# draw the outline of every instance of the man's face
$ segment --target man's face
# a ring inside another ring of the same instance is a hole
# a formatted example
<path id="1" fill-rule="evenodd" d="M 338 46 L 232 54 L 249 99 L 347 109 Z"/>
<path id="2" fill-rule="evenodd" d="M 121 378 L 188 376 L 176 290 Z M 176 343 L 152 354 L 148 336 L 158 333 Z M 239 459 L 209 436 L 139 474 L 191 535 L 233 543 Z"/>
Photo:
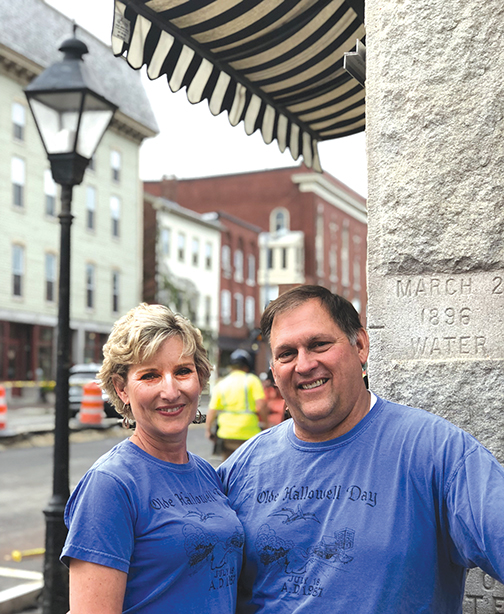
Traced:
<path id="1" fill-rule="evenodd" d="M 272 353 L 272 371 L 277 385 L 290 410 L 295 423 L 295 433 L 301 439 L 307 441 L 325 441 L 342 435 L 350 430 L 364 417 L 369 409 L 370 398 L 362 377 L 362 366 L 368 358 L 369 342 L 367 334 L 362 328 L 359 332 L 356 344 L 352 346 L 346 336 L 336 324 L 318 299 L 310 299 L 299 306 L 275 316 L 271 330 L 270 341 Z"/>

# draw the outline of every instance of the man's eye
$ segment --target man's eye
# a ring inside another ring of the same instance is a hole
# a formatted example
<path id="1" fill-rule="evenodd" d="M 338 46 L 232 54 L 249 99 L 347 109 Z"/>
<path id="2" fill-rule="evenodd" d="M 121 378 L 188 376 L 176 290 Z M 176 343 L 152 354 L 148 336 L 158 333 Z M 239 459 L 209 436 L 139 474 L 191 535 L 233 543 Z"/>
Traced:
<path id="1" fill-rule="evenodd" d="M 281 362 L 282 363 L 288 362 L 292 359 L 294 355 L 294 351 L 287 351 L 283 352 L 277 356 L 277 361 Z"/>
<path id="2" fill-rule="evenodd" d="M 331 344 L 327 341 L 321 341 L 313 344 L 310 349 L 313 351 L 322 351 L 326 349 Z"/>

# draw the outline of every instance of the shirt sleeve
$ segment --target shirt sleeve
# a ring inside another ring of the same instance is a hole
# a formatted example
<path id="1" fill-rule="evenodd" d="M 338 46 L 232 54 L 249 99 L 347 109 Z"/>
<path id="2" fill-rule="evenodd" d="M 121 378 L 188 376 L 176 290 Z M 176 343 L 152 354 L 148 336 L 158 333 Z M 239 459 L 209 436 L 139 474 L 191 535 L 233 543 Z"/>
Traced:
<path id="1" fill-rule="evenodd" d="M 129 496 L 124 485 L 118 481 L 116 477 L 105 472 L 96 470 L 87 473 L 73 492 L 67 504 L 65 512 L 65 522 L 69 530 L 61 558 L 65 565 L 69 565 L 69 559 L 73 558 L 114 568 L 127 573 L 134 546 L 134 513 Z"/>
<path id="2" fill-rule="evenodd" d="M 468 452 L 447 485 L 446 503 L 450 533 L 455 549 L 453 557 L 457 563 L 469 568 L 478 566 L 495 579 L 504 582 L 504 469 L 487 449 L 480 445 Z"/>

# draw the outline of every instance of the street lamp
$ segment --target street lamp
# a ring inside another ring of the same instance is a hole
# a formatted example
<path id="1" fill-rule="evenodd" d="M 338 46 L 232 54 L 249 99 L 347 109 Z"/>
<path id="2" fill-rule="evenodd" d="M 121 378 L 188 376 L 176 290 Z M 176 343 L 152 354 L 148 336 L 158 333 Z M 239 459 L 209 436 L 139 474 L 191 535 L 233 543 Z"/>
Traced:
<path id="1" fill-rule="evenodd" d="M 74 25 L 74 37 L 65 41 L 58 50 L 64 52 L 64 58 L 50 66 L 31 82 L 24 91 L 49 160 L 54 181 L 61 185 L 61 212 L 59 216 L 61 229 L 60 250 L 58 321 L 57 338 L 57 361 L 53 484 L 53 494 L 44 512 L 46 521 L 46 541 L 44 569 L 43 614 L 65 614 L 68 610 L 68 574 L 66 568 L 58 561 L 67 533 L 64 521 L 64 509 L 69 496 L 69 410 L 68 403 L 70 356 L 70 233 L 72 220 L 71 207 L 73 187 L 82 182 L 85 170 L 110 122 L 117 107 L 99 93 L 100 89 L 82 58 L 88 51 L 87 46 L 75 37 Z"/>

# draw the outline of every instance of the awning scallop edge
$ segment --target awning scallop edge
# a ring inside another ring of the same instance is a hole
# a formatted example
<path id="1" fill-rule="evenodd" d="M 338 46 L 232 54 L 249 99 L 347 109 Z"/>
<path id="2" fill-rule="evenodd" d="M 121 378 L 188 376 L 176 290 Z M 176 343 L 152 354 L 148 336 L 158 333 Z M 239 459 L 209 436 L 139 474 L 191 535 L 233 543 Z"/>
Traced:
<path id="1" fill-rule="evenodd" d="M 226 111 L 233 127 L 242 122 L 248 135 L 259 129 L 266 144 L 276 140 L 281 151 L 288 149 L 295 161 L 302 155 L 306 166 L 321 171 L 317 145 L 319 141 L 347 136 L 365 130 L 365 89 L 343 69 L 343 54 L 355 50 L 356 40 L 365 38 L 363 19 L 364 0 L 160 0 L 116 0 L 111 49 L 116 56 L 125 56 L 131 67 L 139 69 L 146 64 L 148 76 L 152 79 L 165 75 L 173 92 L 185 87 L 189 102 L 196 103 L 206 100 L 213 116 Z"/>

